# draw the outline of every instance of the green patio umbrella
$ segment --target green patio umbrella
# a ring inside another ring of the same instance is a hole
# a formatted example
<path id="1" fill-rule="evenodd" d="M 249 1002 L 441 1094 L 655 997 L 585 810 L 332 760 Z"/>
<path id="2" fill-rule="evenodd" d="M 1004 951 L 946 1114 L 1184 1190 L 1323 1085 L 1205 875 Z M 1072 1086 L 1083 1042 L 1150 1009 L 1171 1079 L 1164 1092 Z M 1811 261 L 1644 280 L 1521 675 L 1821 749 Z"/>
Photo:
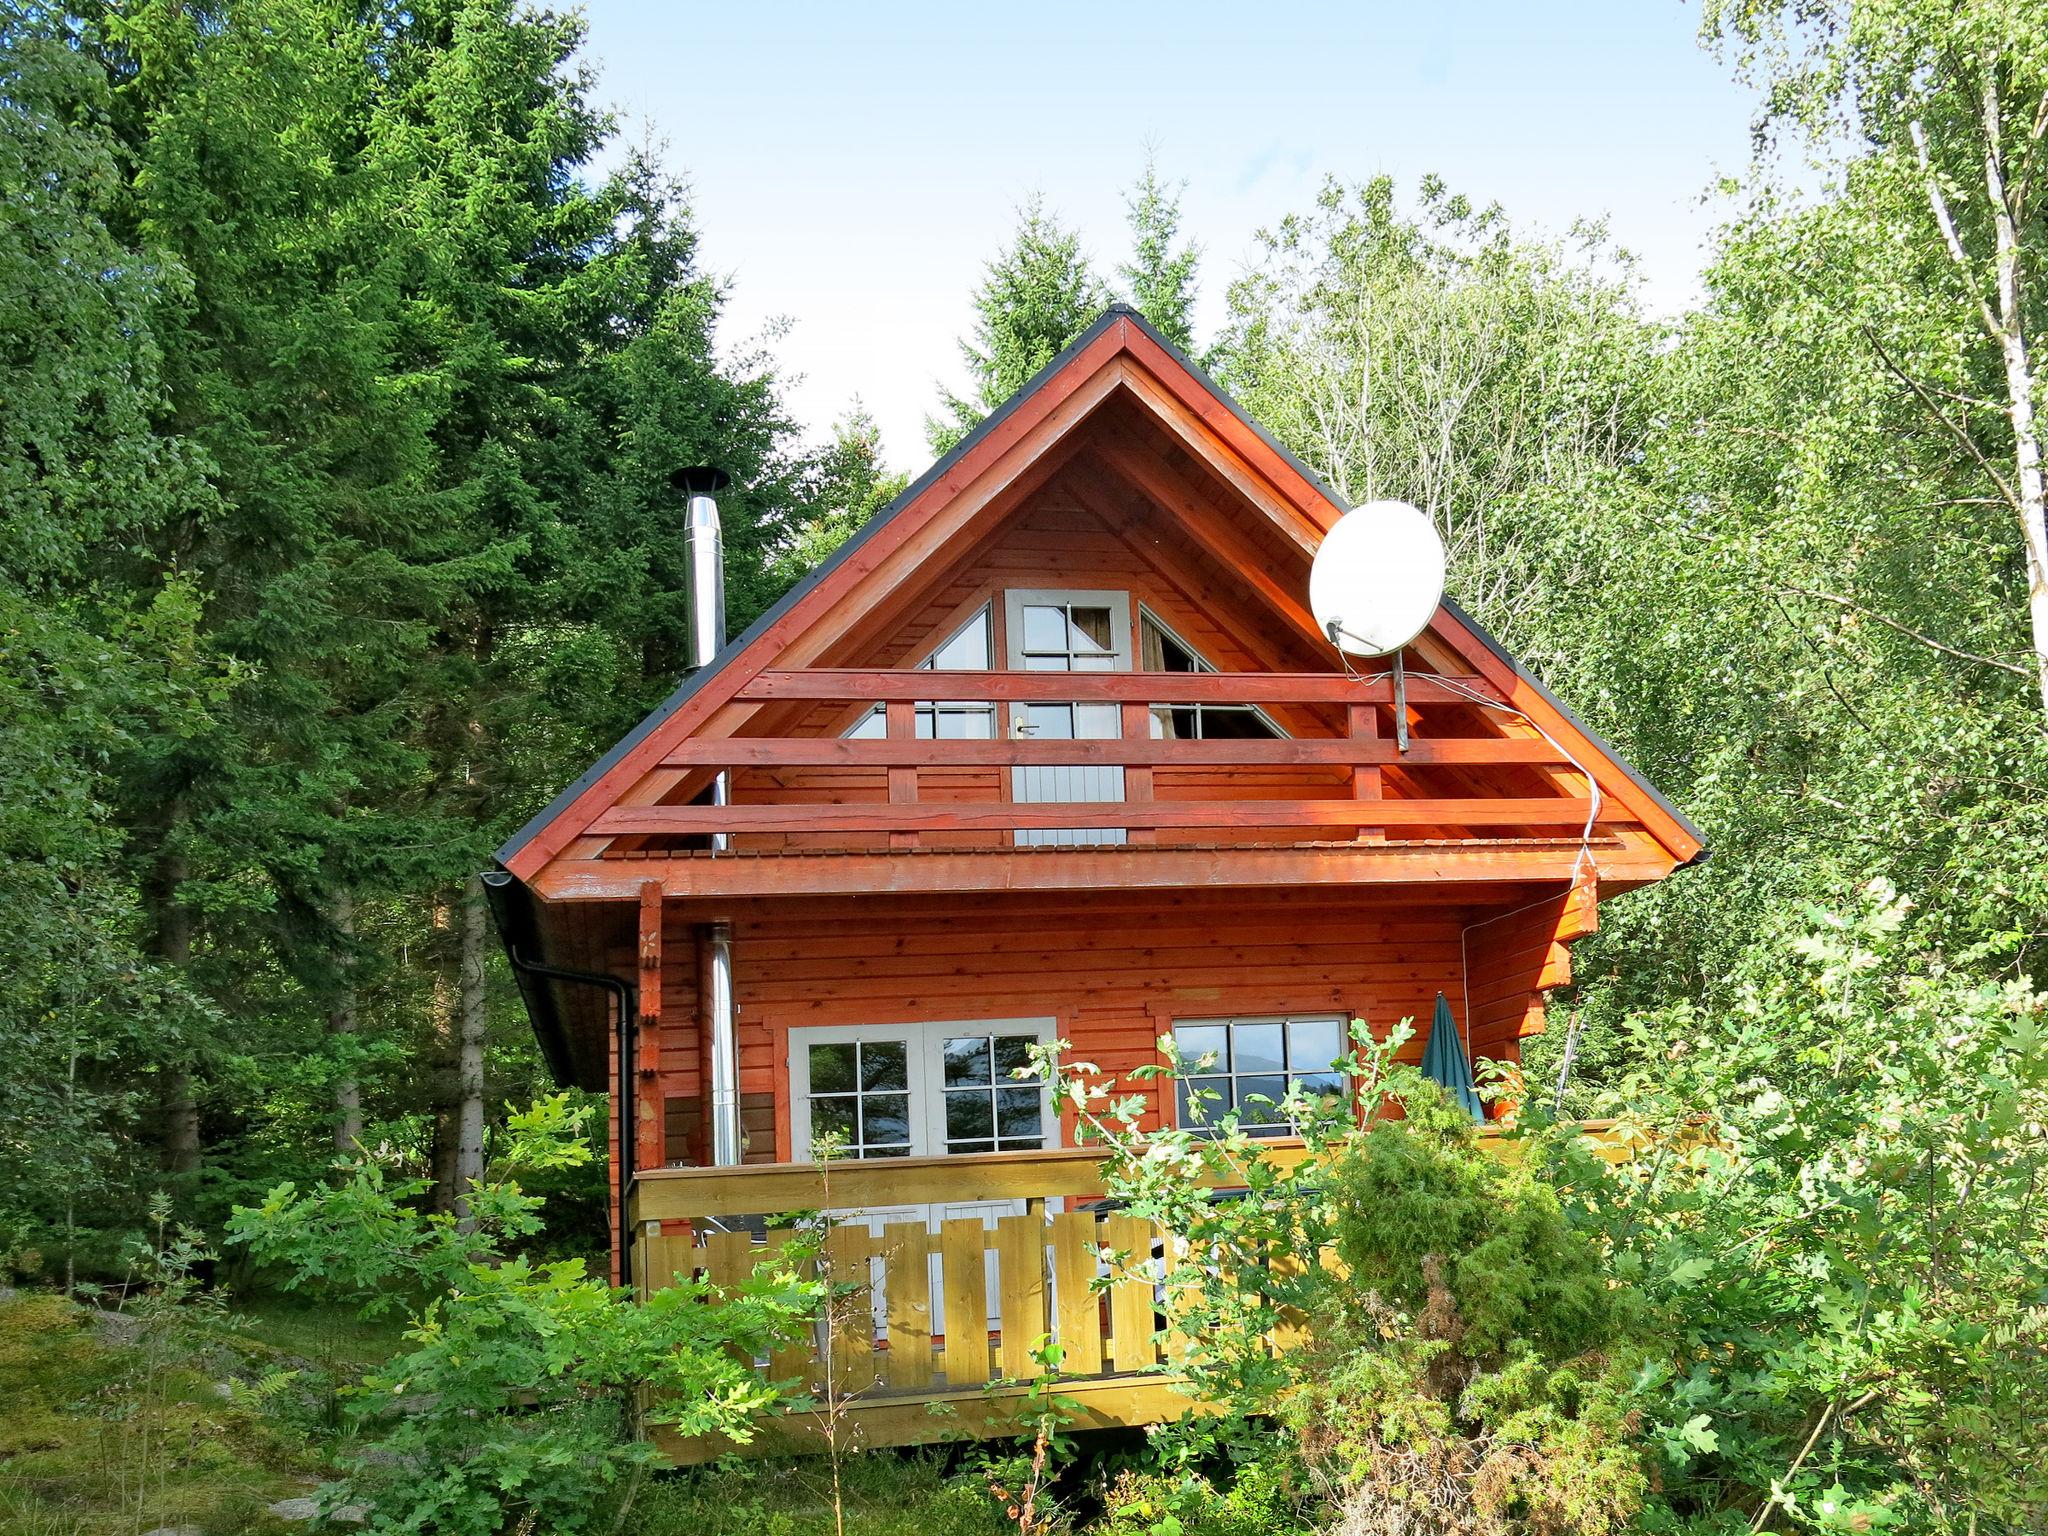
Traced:
<path id="1" fill-rule="evenodd" d="M 1476 1090 L 1471 1067 L 1444 994 L 1440 991 L 1437 996 L 1433 1021 L 1422 1061 L 1423 1074 L 1443 1087 L 1452 1099 L 1466 1108 L 1477 1122 L 1485 1123 L 1485 1108 Z"/>

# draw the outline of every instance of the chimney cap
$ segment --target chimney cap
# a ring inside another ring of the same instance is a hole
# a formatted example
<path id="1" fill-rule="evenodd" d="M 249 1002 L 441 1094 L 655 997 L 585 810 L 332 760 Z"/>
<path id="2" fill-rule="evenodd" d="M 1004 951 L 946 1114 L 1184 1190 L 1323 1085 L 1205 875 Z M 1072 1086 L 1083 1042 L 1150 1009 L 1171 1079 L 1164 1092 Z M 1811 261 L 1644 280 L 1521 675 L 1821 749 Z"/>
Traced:
<path id="1" fill-rule="evenodd" d="M 671 474 L 670 483 L 673 488 L 686 494 L 714 494 L 724 489 L 731 483 L 728 475 L 718 467 L 705 465 L 681 468 Z"/>

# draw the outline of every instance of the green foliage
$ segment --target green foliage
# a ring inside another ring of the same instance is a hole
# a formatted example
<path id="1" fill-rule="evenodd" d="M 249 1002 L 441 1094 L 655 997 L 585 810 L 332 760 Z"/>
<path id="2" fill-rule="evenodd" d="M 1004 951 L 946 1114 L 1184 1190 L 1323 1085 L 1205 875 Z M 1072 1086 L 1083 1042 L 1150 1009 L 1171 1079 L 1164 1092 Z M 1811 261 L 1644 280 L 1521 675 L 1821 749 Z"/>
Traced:
<path id="1" fill-rule="evenodd" d="M 1174 247 L 1181 223 L 1180 199 L 1186 183 L 1170 186 L 1159 179 L 1155 158 L 1148 154 L 1141 177 L 1125 195 L 1126 214 L 1132 240 L 1132 254 L 1116 268 L 1129 303 L 1172 343 L 1186 353 L 1194 353 L 1193 319 L 1200 251 L 1191 242 Z"/>
<path id="2" fill-rule="evenodd" d="M 973 338 L 960 344 L 973 388 L 970 397 L 943 392 L 943 415 L 926 419 L 932 451 L 943 454 L 1054 358 L 1093 321 L 1110 300 L 1108 290 L 1092 268 L 1077 233 L 1063 226 L 1036 194 L 1019 210 L 1019 221 L 1009 244 L 987 266 L 973 301 L 976 317 Z"/>
<path id="3" fill-rule="evenodd" d="M 1743 975 L 1701 1001 L 1641 1017 L 1632 1028 L 1633 1069 L 1612 1090 L 1611 1107 L 1657 1150 L 1626 1169 L 1609 1171 L 1567 1150 L 1555 1174 L 1576 1212 L 1659 1314 L 1662 1347 L 1638 1384 L 1669 1452 L 1666 1500 L 1705 1516 L 1738 1489 L 1761 1517 L 1765 1498 L 1798 1527 L 2033 1530 L 2048 1510 L 2048 1484 L 2027 1448 L 2037 1439 L 2030 1408 L 2048 1383 L 2048 1249 L 2037 1205 L 2048 1167 L 2048 1065 L 2043 999 L 2022 985 L 1978 980 L 1915 948 L 1907 904 L 1880 884 L 1848 915 L 1813 914 Z"/>
<path id="4" fill-rule="evenodd" d="M 283 1268 L 287 1289 L 311 1287 L 375 1314 L 401 1304 L 408 1312 L 407 1349 L 366 1377 L 349 1402 L 361 1439 L 342 1454 L 350 1477 L 333 1491 L 335 1502 L 367 1501 L 375 1529 L 492 1533 L 523 1520 L 550 1530 L 585 1530 L 624 1475 L 656 1455 L 640 1435 L 644 1417 L 687 1435 L 721 1432 L 745 1441 L 751 1418 L 774 1400 L 774 1390 L 757 1382 L 748 1361 L 806 1325 L 818 1301 L 818 1286 L 781 1269 L 714 1297 L 704 1282 L 679 1282 L 643 1302 L 588 1275 L 581 1259 L 537 1261 L 512 1249 L 540 1231 L 539 1202 L 511 1180 L 513 1171 L 573 1165 L 589 1156 L 580 1118 L 563 1095 L 510 1117 L 505 1166 L 468 1190 L 466 1220 L 418 1208 L 431 1180 L 390 1178 L 374 1159 L 360 1158 L 333 1187 L 304 1191 L 280 1184 L 259 1207 L 238 1209 L 229 1230 L 261 1262 Z"/>
<path id="5" fill-rule="evenodd" d="M 948 1476 L 943 1457 L 929 1453 L 877 1451 L 847 1459 L 841 1490 L 844 1500 L 836 1511 L 832 1486 L 819 1459 L 769 1460 L 683 1471 L 649 1486 L 633 1506 L 633 1529 L 643 1536 L 833 1536 L 896 1536 L 908 1530 L 923 1536 L 1001 1536 L 1015 1529 L 989 1500 L 984 1486 L 971 1474 Z"/>

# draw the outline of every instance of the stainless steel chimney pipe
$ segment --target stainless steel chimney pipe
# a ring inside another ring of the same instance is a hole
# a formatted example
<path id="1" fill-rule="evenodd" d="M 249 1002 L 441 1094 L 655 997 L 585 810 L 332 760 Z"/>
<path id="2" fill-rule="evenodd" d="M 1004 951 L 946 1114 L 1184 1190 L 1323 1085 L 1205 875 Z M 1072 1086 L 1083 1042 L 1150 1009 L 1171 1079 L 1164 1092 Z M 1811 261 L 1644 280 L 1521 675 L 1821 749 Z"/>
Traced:
<path id="1" fill-rule="evenodd" d="M 694 671 L 708 666 L 723 649 L 727 638 L 721 519 L 715 493 L 729 485 L 729 477 L 716 468 L 705 466 L 677 470 L 671 482 L 687 496 L 684 544 L 689 583 L 690 665 Z M 712 805 L 721 806 L 729 804 L 730 777 L 722 770 L 712 783 Z M 730 848 L 729 834 L 718 832 L 711 835 L 712 852 L 721 854 Z"/>
<path id="2" fill-rule="evenodd" d="M 742 1156 L 737 1038 L 730 923 L 714 920 L 703 929 L 701 1000 L 703 1023 L 709 1034 L 710 1070 L 706 1094 L 713 1166 L 737 1166 Z M 687 496 L 685 551 L 689 577 L 690 662 L 694 670 L 710 665 L 724 648 L 727 637 L 721 525 L 716 493 L 730 484 L 727 475 L 713 467 L 695 467 L 677 471 L 671 482 Z M 721 770 L 712 784 L 712 804 L 729 805 L 730 773 Z M 714 855 L 730 850 L 730 835 L 719 831 L 710 838 Z"/>

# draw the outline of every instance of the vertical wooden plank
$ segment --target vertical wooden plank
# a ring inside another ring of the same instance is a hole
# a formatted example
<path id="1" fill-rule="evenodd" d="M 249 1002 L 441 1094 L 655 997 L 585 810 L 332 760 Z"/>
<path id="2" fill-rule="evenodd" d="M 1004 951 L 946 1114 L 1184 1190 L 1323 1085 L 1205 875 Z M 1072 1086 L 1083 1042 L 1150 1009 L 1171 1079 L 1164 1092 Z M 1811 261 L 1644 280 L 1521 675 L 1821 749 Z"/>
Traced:
<path id="1" fill-rule="evenodd" d="M 931 1384 L 933 1377 L 930 1278 L 928 1258 L 929 1233 L 923 1223 L 891 1223 L 883 1227 L 881 1246 L 884 1264 L 887 1352 L 885 1366 L 885 1380 L 891 1388 L 909 1388 Z"/>
<path id="2" fill-rule="evenodd" d="M 775 1382 L 800 1382 L 806 1380 L 811 1372 L 818 1353 L 814 1342 L 807 1344 L 804 1338 L 797 1337 L 777 1345 L 770 1354 L 768 1379 Z M 764 1259 L 771 1254 L 782 1256 L 793 1234 L 785 1228 L 767 1232 L 767 1245 L 760 1252 L 759 1257 Z"/>
<path id="3" fill-rule="evenodd" d="M 886 735 L 891 740 L 910 740 L 915 738 L 915 703 L 908 701 L 888 701 L 885 705 Z M 912 766 L 892 766 L 887 770 L 890 803 L 898 805 L 916 804 L 918 797 L 918 770 Z M 916 831 L 891 832 L 888 838 L 890 848 L 914 848 L 919 840 Z"/>
<path id="4" fill-rule="evenodd" d="M 635 1166 L 642 1169 L 663 1167 L 667 1161 L 664 1106 L 659 1086 L 662 994 L 662 884 L 651 880 L 641 886 L 638 920 L 638 1008 L 635 1072 Z"/>
<path id="5" fill-rule="evenodd" d="M 950 1218 L 941 1223 L 942 1284 L 944 1308 L 944 1368 L 949 1387 L 979 1387 L 990 1379 L 990 1352 L 986 1324 L 986 1274 L 984 1258 L 987 1233 L 980 1218 Z"/>
<path id="6" fill-rule="evenodd" d="M 867 1389 L 875 1383 L 876 1364 L 874 1347 L 873 1302 L 869 1260 L 873 1249 L 871 1234 L 862 1222 L 839 1223 L 828 1233 L 824 1248 L 827 1270 L 834 1288 L 832 1337 L 829 1344 L 835 1389 L 842 1396 Z"/>
<path id="7" fill-rule="evenodd" d="M 1145 740 L 1149 738 L 1151 723 L 1150 705 L 1127 703 L 1120 707 L 1120 734 L 1123 740 Z M 1131 765 L 1124 768 L 1125 799 L 1130 802 L 1150 802 L 1154 796 L 1153 768 L 1148 765 Z M 1131 844 L 1151 844 L 1157 842 L 1157 831 L 1150 828 L 1131 828 L 1126 831 L 1126 841 Z"/>
<path id="8" fill-rule="evenodd" d="M 751 1275 L 755 1257 L 751 1233 L 743 1231 L 712 1231 L 705 1234 L 704 1257 L 707 1277 L 713 1285 L 725 1288 L 736 1286 Z"/>
<path id="9" fill-rule="evenodd" d="M 1000 1361 L 1003 1376 L 1022 1380 L 1034 1376 L 1036 1369 L 1030 1350 L 1047 1331 L 1047 1304 L 1045 1269 L 1045 1227 L 1040 1217 L 1028 1214 L 998 1218 L 995 1237 L 999 1271 Z"/>
<path id="10" fill-rule="evenodd" d="M 1051 1221 L 1056 1335 L 1063 1348 L 1062 1369 L 1071 1375 L 1097 1374 L 1102 1368 L 1101 1302 L 1092 1285 L 1098 1268 L 1092 1248 L 1095 1239 L 1096 1219 L 1090 1211 L 1070 1211 L 1055 1215 Z"/>
<path id="11" fill-rule="evenodd" d="M 1177 1325 L 1194 1300 L 1194 1290 L 1189 1284 L 1174 1284 L 1172 1278 L 1178 1271 L 1189 1266 L 1193 1261 L 1188 1241 L 1159 1227 L 1153 1231 L 1163 1250 L 1164 1273 L 1167 1278 L 1162 1307 L 1165 1317 L 1165 1333 L 1161 1343 L 1163 1358 L 1170 1364 L 1183 1364 L 1195 1341 Z"/>
<path id="12" fill-rule="evenodd" d="M 1106 1251 L 1123 1256 L 1121 1260 L 1111 1258 L 1113 1280 L 1110 1286 L 1111 1360 L 1117 1371 L 1141 1370 L 1151 1365 L 1156 1358 L 1153 1285 L 1149 1263 L 1152 1235 L 1151 1224 L 1118 1214 L 1102 1219 L 1100 1245 Z"/>
<path id="13" fill-rule="evenodd" d="M 1276 1353 L 1288 1353 L 1302 1348 L 1308 1342 L 1304 1316 L 1296 1308 L 1282 1308 L 1280 1321 L 1268 1336 L 1270 1345 Z M 1304 1274 L 1307 1266 L 1299 1255 L 1290 1251 L 1274 1251 L 1269 1260 L 1269 1270 L 1278 1280 L 1289 1280 Z"/>
<path id="14" fill-rule="evenodd" d="M 1379 736 L 1378 711 L 1374 705 L 1349 705 L 1347 709 L 1348 733 L 1353 740 L 1376 740 Z M 1352 791 L 1354 799 L 1376 801 L 1383 797 L 1382 768 L 1375 764 L 1355 766 L 1352 775 Z M 1355 835 L 1362 841 L 1385 841 L 1385 831 L 1379 828 L 1360 827 Z"/>

